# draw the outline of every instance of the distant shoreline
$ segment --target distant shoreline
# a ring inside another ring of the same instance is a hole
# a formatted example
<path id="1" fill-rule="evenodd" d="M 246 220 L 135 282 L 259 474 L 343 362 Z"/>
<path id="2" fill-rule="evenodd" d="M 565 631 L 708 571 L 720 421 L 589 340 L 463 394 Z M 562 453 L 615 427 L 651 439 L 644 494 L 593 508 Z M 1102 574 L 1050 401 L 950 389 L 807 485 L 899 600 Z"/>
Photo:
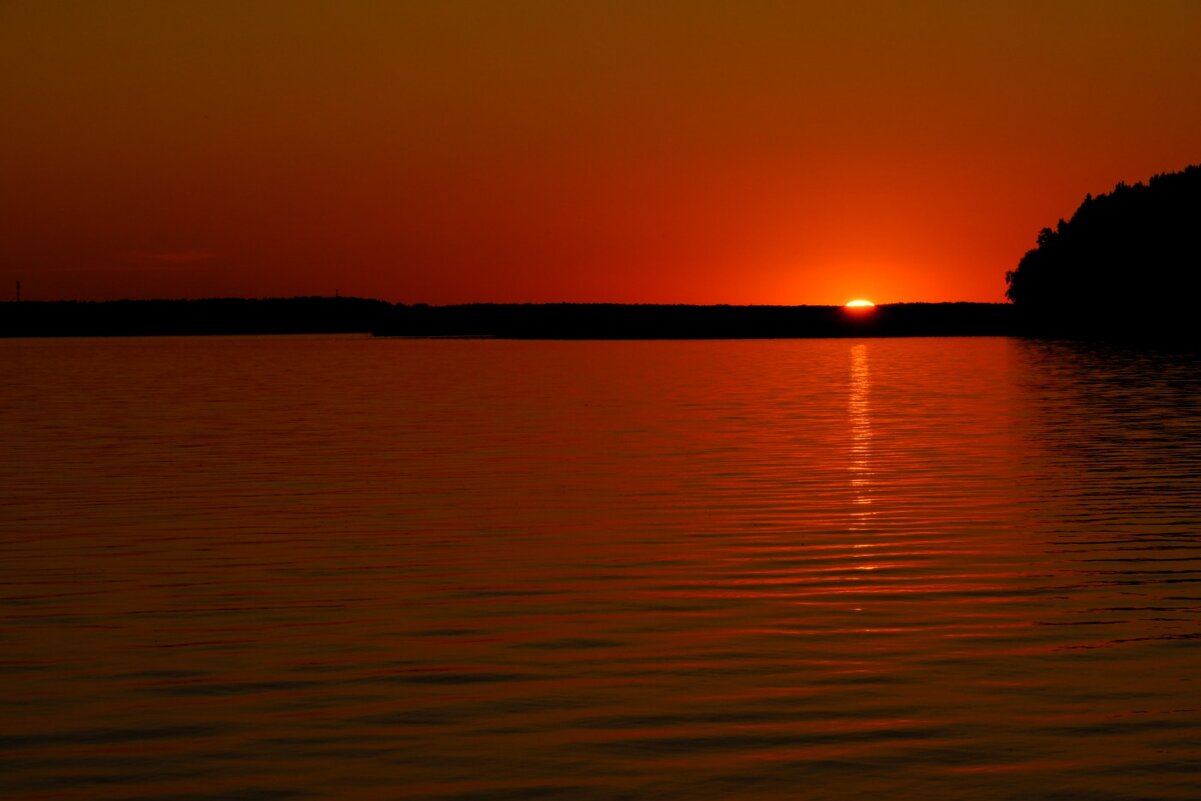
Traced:
<path id="1" fill-rule="evenodd" d="M 398 306 L 385 324 L 372 332 L 381 336 L 488 336 L 512 339 L 729 339 L 1007 335 L 1015 333 L 1013 310 L 1008 304 L 958 303 L 885 304 L 874 308 L 854 310 L 839 306 L 770 306 L 611 304 L 476 304 L 452 306 Z"/>
<path id="2" fill-rule="evenodd" d="M 854 310 L 839 306 L 762 306 L 630 304 L 471 304 L 440 306 L 393 304 L 378 300 L 358 298 L 301 297 L 261 299 L 73 301 L 29 301 L 0 303 L 0 337 L 67 337 L 361 333 L 390 337 L 545 339 L 727 339 L 1017 335 L 1017 318 L 1010 303 L 888 303 L 871 309 Z"/>

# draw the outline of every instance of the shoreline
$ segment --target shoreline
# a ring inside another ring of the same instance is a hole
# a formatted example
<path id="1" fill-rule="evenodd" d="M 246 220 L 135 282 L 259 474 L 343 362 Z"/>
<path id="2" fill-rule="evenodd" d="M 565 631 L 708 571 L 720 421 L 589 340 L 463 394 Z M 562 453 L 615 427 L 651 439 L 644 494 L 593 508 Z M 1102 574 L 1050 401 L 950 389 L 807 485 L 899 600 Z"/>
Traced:
<path id="1" fill-rule="evenodd" d="M 764 306 L 566 303 L 536 304 L 465 304 L 441 306 L 395 304 L 364 298 L 301 297 L 297 298 L 240 299 L 77 301 L 28 301 L 0 303 L 0 338 L 361 333 L 382 337 L 538 339 L 764 339 L 932 336 L 1002 336 L 1020 333 L 1012 304 L 959 302 L 883 304 L 870 309 L 851 309 L 841 306 Z"/>

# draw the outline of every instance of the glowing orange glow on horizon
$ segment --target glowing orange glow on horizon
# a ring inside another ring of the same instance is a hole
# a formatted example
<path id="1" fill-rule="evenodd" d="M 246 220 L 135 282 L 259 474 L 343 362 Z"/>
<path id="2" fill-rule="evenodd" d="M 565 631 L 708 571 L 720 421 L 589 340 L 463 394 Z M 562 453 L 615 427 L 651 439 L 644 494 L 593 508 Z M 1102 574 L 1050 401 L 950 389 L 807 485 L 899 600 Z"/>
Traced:
<path id="1" fill-rule="evenodd" d="M 864 299 L 855 299 L 844 304 L 848 308 L 856 308 L 863 309 L 876 307 L 874 302 Z"/>
<path id="2" fill-rule="evenodd" d="M 186 4 L 132 0 L 117 4 L 0 3 L 0 106 L 6 113 L 0 164 L 0 300 L 10 299 L 16 280 L 29 300 L 354 294 L 408 303 L 573 302 L 838 305 L 867 286 L 879 302 L 1004 301 L 1005 279 L 1042 228 L 1070 215 L 1084 198 L 1199 161 L 1196 132 L 1201 129 L 1201 3 L 1090 3 L 1086 26 L 1074 4 L 1050 4 L 1036 15 L 1017 15 L 1001 0 L 963 5 L 874 3 L 870 14 L 833 4 L 666 4 L 639 4 L 617 16 L 605 2 L 518 4 L 401 3 Z"/>

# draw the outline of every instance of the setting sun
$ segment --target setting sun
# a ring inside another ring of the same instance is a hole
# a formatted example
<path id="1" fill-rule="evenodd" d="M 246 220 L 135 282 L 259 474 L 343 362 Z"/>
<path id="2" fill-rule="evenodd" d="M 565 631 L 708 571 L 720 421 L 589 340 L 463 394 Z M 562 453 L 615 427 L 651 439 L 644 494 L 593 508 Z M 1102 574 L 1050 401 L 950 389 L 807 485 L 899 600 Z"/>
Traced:
<path id="1" fill-rule="evenodd" d="M 864 299 L 854 299 L 845 304 L 847 308 L 870 308 L 876 306 L 872 301 Z"/>

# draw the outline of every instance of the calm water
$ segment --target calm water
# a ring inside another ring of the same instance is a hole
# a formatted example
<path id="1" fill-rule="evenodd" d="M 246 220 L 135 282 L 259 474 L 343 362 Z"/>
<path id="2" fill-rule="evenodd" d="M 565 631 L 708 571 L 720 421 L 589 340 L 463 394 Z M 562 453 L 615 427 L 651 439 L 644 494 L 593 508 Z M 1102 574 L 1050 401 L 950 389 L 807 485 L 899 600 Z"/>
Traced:
<path id="1" fill-rule="evenodd" d="M 712 342 L 533 342 L 286 337 L 0 341 L 0 797 L 28 799 L 876 799 L 1196 799 L 1201 788 L 1201 372 L 1193 358 L 1000 339 Z"/>

